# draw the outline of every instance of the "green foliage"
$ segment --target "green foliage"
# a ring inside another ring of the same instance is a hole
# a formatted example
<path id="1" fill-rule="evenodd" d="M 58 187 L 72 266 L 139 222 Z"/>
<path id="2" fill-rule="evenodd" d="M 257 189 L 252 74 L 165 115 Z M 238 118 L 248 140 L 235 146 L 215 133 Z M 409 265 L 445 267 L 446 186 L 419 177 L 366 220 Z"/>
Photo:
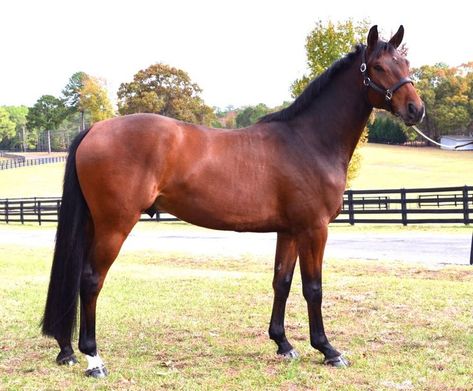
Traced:
<path id="1" fill-rule="evenodd" d="M 54 130 L 58 128 L 61 123 L 68 115 L 68 111 L 63 101 L 51 95 L 44 95 L 38 99 L 38 100 L 33 107 L 30 108 L 27 117 L 27 128 L 30 130 Z"/>
<path id="2" fill-rule="evenodd" d="M 45 131 L 53 131 L 58 130 L 60 125 L 67 117 L 70 113 L 69 109 L 65 106 L 64 102 L 60 99 L 50 95 L 44 95 L 38 99 L 34 106 L 29 109 L 26 119 L 27 119 L 26 127 L 28 130 L 28 137 L 29 143 L 34 142 L 37 149 L 42 144 L 47 145 L 47 139 L 45 135 Z M 45 141 L 40 142 L 41 138 Z"/>
<path id="3" fill-rule="evenodd" d="M 104 87 L 102 82 L 98 79 L 88 75 L 83 81 L 83 84 L 80 93 L 80 104 L 79 106 L 82 111 L 89 113 L 91 122 L 93 123 L 110 118 L 114 116 L 114 111 L 106 90 Z"/>
<path id="4" fill-rule="evenodd" d="M 75 72 L 71 77 L 62 92 L 62 99 L 65 105 L 69 110 L 71 115 L 77 112 L 82 113 L 79 119 L 80 127 L 85 121 L 86 118 L 89 122 L 94 123 L 114 116 L 114 111 L 106 90 L 102 82 L 98 79 L 89 75 L 84 72 Z"/>
<path id="5" fill-rule="evenodd" d="M 232 129 L 236 127 L 236 120 L 237 110 L 231 104 L 224 109 L 217 107 L 213 108 L 216 118 L 214 122 L 212 123 L 212 127 L 219 128 Z"/>
<path id="6" fill-rule="evenodd" d="M 63 97 L 64 105 L 73 111 L 81 111 L 81 91 L 84 85 L 85 80 L 89 76 L 84 72 L 80 71 L 73 74 L 70 78 L 67 84 L 62 92 Z"/>
<path id="7" fill-rule="evenodd" d="M 26 117 L 29 109 L 25 106 L 3 106 L 3 108 L 8 114 L 9 120 L 13 122 L 15 126 L 15 131 L 8 136 L 3 138 L 0 135 L 0 148 L 5 149 L 22 149 L 26 146 L 27 148 L 28 144 L 26 129 Z M 23 139 L 24 136 L 26 140 Z"/>
<path id="8" fill-rule="evenodd" d="M 161 63 L 157 63 L 135 74 L 132 82 L 121 84 L 118 91 L 118 107 L 120 114 L 143 113 L 157 113 L 188 122 L 211 125 L 215 118 L 213 111 L 209 106 L 205 105 L 200 95 L 202 91 L 198 85 L 192 82 L 188 74 L 184 71 Z"/>
<path id="9" fill-rule="evenodd" d="M 378 115 L 372 124 L 368 125 L 369 132 L 368 135 L 368 141 L 370 142 L 388 144 L 403 144 L 407 141 L 407 137 L 405 131 L 406 127 L 398 121 L 384 115 Z"/>
<path id="10" fill-rule="evenodd" d="M 258 105 L 254 106 L 247 106 L 239 110 L 235 120 L 236 124 L 236 127 L 240 128 L 249 126 L 257 122 L 258 119 L 267 114 L 273 111 L 263 103 L 259 103 Z"/>
<path id="11" fill-rule="evenodd" d="M 334 62 L 352 50 L 354 45 L 365 40 L 369 27 L 369 22 L 366 20 L 359 22 L 348 21 L 335 24 L 330 21 L 326 24 L 319 20 L 316 24 L 315 28 L 310 32 L 306 39 L 306 46 L 308 74 L 293 82 L 291 89 L 293 97 L 298 96 L 304 89 L 309 84 L 310 80 L 318 76 Z"/>
<path id="12" fill-rule="evenodd" d="M 10 117 L 9 113 L 5 107 L 0 107 L 0 145 L 2 145 L 15 136 L 15 130 L 16 126 L 14 121 Z"/>
<path id="13" fill-rule="evenodd" d="M 460 133 L 467 133 L 473 131 L 473 63 L 450 68 L 444 64 L 437 64 L 433 66 L 425 65 L 419 68 L 413 70 L 413 76 L 416 82 L 416 88 L 418 89 L 426 107 L 426 115 L 424 120 L 420 127 L 434 139 L 439 139 L 441 135 L 447 134 Z"/>

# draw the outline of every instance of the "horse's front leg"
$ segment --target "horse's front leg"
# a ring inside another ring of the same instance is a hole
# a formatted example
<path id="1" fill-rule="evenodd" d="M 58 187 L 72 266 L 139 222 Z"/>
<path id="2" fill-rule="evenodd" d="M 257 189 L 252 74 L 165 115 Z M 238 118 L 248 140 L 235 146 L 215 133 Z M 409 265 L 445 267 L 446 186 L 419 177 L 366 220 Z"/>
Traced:
<path id="1" fill-rule="evenodd" d="M 296 241 L 289 235 L 278 233 L 275 260 L 273 286 L 274 292 L 274 299 L 271 319 L 269 329 L 269 335 L 271 339 L 275 341 L 278 347 L 277 354 L 281 355 L 286 358 L 293 359 L 299 356 L 287 339 L 285 333 L 284 321 L 286 304 L 290 289 L 293 276 L 294 268 L 297 257 L 297 248 Z"/>
<path id="2" fill-rule="evenodd" d="M 309 230 L 304 232 L 298 236 L 298 246 L 303 288 L 303 295 L 307 302 L 309 319 L 311 345 L 316 349 L 323 353 L 325 357 L 324 364 L 345 368 L 350 363 L 329 343 L 324 330 L 321 307 L 322 303 L 322 266 L 324 250 L 327 238 L 327 226 L 321 228 Z"/>

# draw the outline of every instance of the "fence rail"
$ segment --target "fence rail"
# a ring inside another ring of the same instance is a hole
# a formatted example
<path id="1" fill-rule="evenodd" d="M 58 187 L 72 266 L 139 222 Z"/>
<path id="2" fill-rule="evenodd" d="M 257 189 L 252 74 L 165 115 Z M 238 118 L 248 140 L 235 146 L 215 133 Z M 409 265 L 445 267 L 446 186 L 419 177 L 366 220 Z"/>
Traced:
<path id="1" fill-rule="evenodd" d="M 451 223 L 469 225 L 473 220 L 473 186 L 468 186 L 457 187 L 398 189 L 372 190 L 349 190 L 345 193 L 342 211 L 335 222 L 354 224 L 358 223 L 383 224 L 400 224 Z"/>
<path id="2" fill-rule="evenodd" d="M 343 202 L 343 209 L 334 223 L 347 223 L 352 225 L 361 223 L 376 224 L 424 224 L 428 223 L 463 224 L 467 225 L 473 222 L 473 186 L 409 189 L 362 190 L 349 190 L 345 192 Z M 20 198 L 0 199 L 0 222 L 11 223 L 15 222 L 23 224 L 29 222 L 41 224 L 45 222 L 56 222 L 61 203 L 61 198 L 55 197 L 37 197 L 33 198 Z M 173 216 L 162 213 L 152 219 L 146 215 L 141 216 L 143 221 L 162 221 L 179 220 Z"/>
<path id="3" fill-rule="evenodd" d="M 0 161 L 0 170 L 3 170 L 23 167 L 30 166 L 46 164 L 62 162 L 66 161 L 67 157 L 65 156 L 57 156 L 53 157 L 49 157 L 32 159 L 27 159 L 23 157 L 10 158 L 10 159 L 4 161 Z"/>

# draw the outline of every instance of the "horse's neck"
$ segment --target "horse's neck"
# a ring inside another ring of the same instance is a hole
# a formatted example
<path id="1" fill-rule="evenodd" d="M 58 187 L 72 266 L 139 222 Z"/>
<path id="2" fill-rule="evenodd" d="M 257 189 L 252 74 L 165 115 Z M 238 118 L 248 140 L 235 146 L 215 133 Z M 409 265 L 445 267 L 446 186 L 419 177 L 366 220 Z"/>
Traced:
<path id="1" fill-rule="evenodd" d="M 355 64 L 335 77 L 333 81 L 324 90 L 311 106 L 301 113 L 294 123 L 295 130 L 318 152 L 325 152 L 334 159 L 339 158 L 341 163 L 348 165 L 355 148 L 366 125 L 372 109 L 366 99 L 361 77 L 358 70 L 358 65 Z"/>

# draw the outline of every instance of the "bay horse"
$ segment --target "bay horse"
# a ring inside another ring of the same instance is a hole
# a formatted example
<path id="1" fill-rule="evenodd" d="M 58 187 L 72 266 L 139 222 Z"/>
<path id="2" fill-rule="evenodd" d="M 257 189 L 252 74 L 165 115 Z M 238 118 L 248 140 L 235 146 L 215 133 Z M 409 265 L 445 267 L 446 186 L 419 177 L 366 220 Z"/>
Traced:
<path id="1" fill-rule="evenodd" d="M 79 349 L 88 359 L 87 376 L 106 377 L 107 370 L 97 351 L 96 336 L 96 302 L 108 271 L 117 256 L 124 241 L 143 213 L 168 212 L 187 222 L 212 229 L 277 233 L 273 286 L 274 299 L 268 335 L 277 345 L 277 354 L 294 359 L 299 356 L 286 337 L 284 323 L 286 303 L 297 258 L 300 264 L 304 297 L 307 302 L 311 345 L 323 354 L 325 363 L 334 366 L 349 366 L 347 359 L 329 343 L 324 330 L 321 308 L 322 298 L 322 264 L 328 225 L 341 211 L 348 164 L 373 108 L 384 109 L 399 117 L 408 125 L 417 123 L 423 118 L 424 106 L 409 77 L 409 63 L 398 49 L 405 33 L 402 26 L 388 42 L 378 38 L 377 25 L 369 30 L 366 45 L 360 44 L 316 78 L 290 106 L 278 112 L 267 115 L 250 127 L 228 131 L 212 129 L 153 114 L 138 114 L 114 118 L 94 124 L 89 130 L 78 135 L 71 145 L 65 171 L 62 205 L 60 210 L 51 275 L 42 326 L 42 333 L 55 338 L 60 348 L 56 361 L 60 364 L 73 364 L 77 362 L 71 343 L 80 296 Z"/>

